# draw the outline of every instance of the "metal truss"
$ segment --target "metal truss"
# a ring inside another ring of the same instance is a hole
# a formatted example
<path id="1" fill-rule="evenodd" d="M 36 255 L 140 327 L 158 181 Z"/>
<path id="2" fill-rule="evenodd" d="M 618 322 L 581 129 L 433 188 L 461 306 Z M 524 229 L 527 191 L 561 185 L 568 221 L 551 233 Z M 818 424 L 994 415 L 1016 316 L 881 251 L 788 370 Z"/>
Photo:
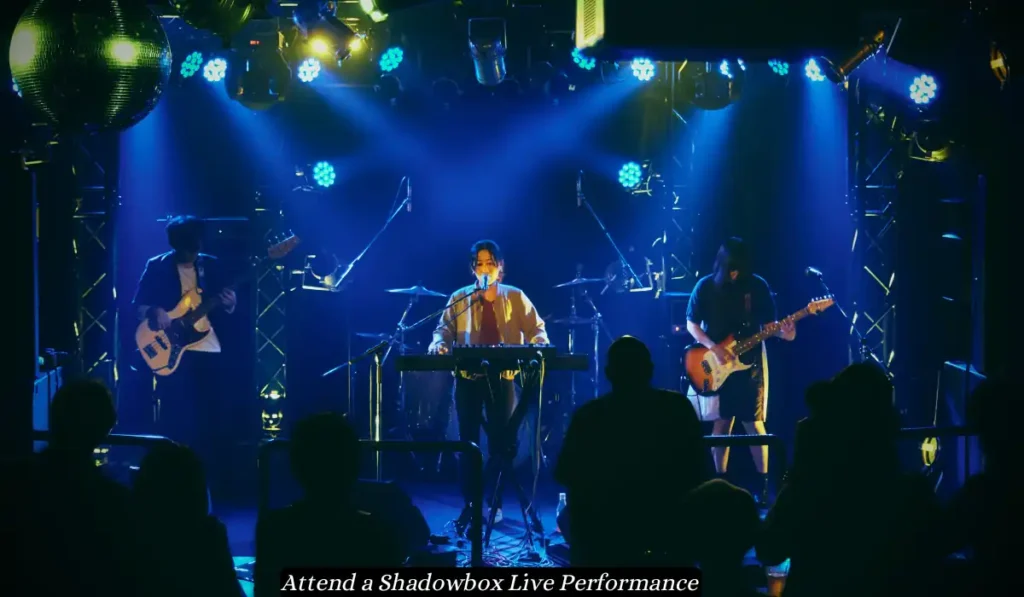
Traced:
<path id="1" fill-rule="evenodd" d="M 259 398 L 261 402 L 261 422 L 264 438 L 274 438 L 280 431 L 285 411 L 283 403 L 287 395 L 286 298 L 290 288 L 291 273 L 281 261 L 266 260 L 261 263 L 257 278 L 255 308 L 256 378 Z M 255 200 L 253 220 L 257 230 L 263 231 L 264 243 L 271 241 L 279 231 L 281 212 L 279 207 L 269 207 L 266 195 L 258 192 Z"/>
<path id="2" fill-rule="evenodd" d="M 104 379 L 112 389 L 116 388 L 118 344 L 116 296 L 116 262 L 114 218 L 119 201 L 116 186 L 116 171 L 110 171 L 106 165 L 117 163 L 116 150 L 103 146 L 98 138 L 89 138 L 77 143 L 71 148 L 77 191 L 74 201 L 73 223 L 74 229 L 73 239 L 75 286 L 78 302 L 75 332 L 77 343 L 77 354 L 83 375 Z"/>
<path id="3" fill-rule="evenodd" d="M 856 79 L 848 84 L 849 186 L 848 205 L 855 225 L 850 245 L 851 261 L 849 293 L 855 298 L 850 317 L 850 362 L 871 360 L 881 365 L 891 374 L 895 350 L 895 321 L 897 310 L 893 288 L 896 279 L 895 252 L 898 229 L 896 217 L 897 182 L 902 175 L 903 156 L 897 145 L 898 136 L 894 131 L 895 117 L 887 114 L 883 105 L 874 101 L 869 90 Z"/>

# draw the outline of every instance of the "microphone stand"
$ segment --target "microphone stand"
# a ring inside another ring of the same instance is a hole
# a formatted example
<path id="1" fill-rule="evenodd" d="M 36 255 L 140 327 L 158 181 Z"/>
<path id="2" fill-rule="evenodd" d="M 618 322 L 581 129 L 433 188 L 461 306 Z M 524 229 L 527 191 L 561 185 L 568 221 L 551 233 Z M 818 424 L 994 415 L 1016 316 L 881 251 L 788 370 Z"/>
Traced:
<path id="1" fill-rule="evenodd" d="M 624 270 L 630 275 L 637 285 L 637 287 L 643 287 L 643 283 L 615 242 L 612 236 L 583 193 L 582 190 L 578 190 L 577 197 L 578 203 L 587 209 L 595 220 L 616 253 Z"/>
<path id="2" fill-rule="evenodd" d="M 345 270 L 340 277 L 336 286 L 340 287 L 355 266 L 365 255 L 380 236 L 384 233 L 391 223 L 410 201 L 411 197 L 407 195 L 405 199 L 398 205 L 388 217 L 381 229 L 376 233 L 365 247 L 347 266 Z M 409 178 L 405 178 L 406 184 Z"/>
<path id="3" fill-rule="evenodd" d="M 868 347 L 868 341 L 865 335 L 860 332 L 851 318 L 845 311 L 836 299 L 834 303 L 842 317 L 847 320 L 850 328 L 856 336 L 859 344 L 858 354 L 862 363 L 872 360 L 879 364 L 885 372 L 887 376 L 891 376 L 887 366 L 873 355 Z M 830 289 L 824 279 L 823 275 L 815 275 L 815 277 L 821 285 L 827 295 L 832 296 L 835 300 L 835 295 Z"/>
<path id="4" fill-rule="evenodd" d="M 595 400 L 599 397 L 600 382 L 599 369 L 599 345 L 600 331 L 604 331 L 608 338 L 610 343 L 615 341 L 604 322 L 603 316 L 599 311 L 589 294 L 586 290 L 582 290 L 582 295 L 593 311 L 592 323 L 593 341 L 594 341 L 592 359 L 593 374 L 592 382 Z"/>

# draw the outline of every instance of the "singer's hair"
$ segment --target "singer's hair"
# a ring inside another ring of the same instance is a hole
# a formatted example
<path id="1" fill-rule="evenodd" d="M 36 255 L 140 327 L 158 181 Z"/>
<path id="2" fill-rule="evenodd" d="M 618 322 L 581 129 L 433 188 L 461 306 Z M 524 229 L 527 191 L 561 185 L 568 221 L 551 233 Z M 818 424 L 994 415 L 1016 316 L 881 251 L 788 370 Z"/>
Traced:
<path id="1" fill-rule="evenodd" d="M 499 282 L 503 275 L 503 254 L 501 249 L 495 241 L 486 239 L 475 242 L 470 249 L 470 266 L 471 270 L 475 271 L 478 256 L 481 251 L 488 251 L 494 260 L 499 266 Z"/>
<path id="2" fill-rule="evenodd" d="M 724 284 L 729 279 L 730 271 L 738 271 L 741 278 L 750 275 L 750 260 L 748 248 L 744 240 L 738 237 L 729 237 L 721 246 L 717 254 L 714 266 L 714 281 L 717 286 Z"/>
<path id="3" fill-rule="evenodd" d="M 182 215 L 171 218 L 166 225 L 166 232 L 169 245 L 176 251 L 185 252 L 198 252 L 200 247 L 205 228 L 204 221 L 192 215 Z"/>

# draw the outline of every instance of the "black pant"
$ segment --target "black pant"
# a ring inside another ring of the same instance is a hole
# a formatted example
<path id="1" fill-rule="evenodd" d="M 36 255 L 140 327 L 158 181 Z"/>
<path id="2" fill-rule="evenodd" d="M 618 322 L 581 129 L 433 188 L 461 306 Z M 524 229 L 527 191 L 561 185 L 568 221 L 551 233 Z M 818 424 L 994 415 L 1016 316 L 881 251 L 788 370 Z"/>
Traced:
<path id="1" fill-rule="evenodd" d="M 458 376 L 455 385 L 455 400 L 458 417 L 460 440 L 480 444 L 480 430 L 483 423 L 487 435 L 489 460 L 498 457 L 509 463 L 514 460 L 517 450 L 517 431 L 530 408 L 533 385 L 528 374 L 522 396 L 524 416 L 515 421 L 510 421 L 516 401 L 516 386 L 514 381 L 501 379 L 497 373 L 478 379 L 466 379 Z M 472 501 L 472 487 L 480 472 L 474 469 L 468 458 L 460 458 L 460 481 L 465 505 Z M 486 484 L 494 480 L 484 477 L 484 500 L 488 499 L 493 488 Z M 499 494 L 498 503 L 499 508 L 502 500 Z"/>
<path id="2" fill-rule="evenodd" d="M 212 492 L 216 494 L 226 485 L 227 466 L 237 417 L 232 416 L 231 407 L 239 398 L 237 391 L 231 392 L 227 369 L 229 364 L 221 354 L 192 351 L 186 351 L 177 370 L 170 376 L 158 378 L 155 396 L 157 400 L 156 417 L 156 432 L 193 449 L 203 462 Z"/>

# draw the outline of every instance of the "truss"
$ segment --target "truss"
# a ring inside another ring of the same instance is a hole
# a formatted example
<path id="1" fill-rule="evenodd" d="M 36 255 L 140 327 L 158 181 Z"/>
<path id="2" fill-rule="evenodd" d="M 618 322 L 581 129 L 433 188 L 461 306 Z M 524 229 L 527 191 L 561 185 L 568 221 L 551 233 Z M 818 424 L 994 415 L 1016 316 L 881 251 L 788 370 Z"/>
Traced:
<path id="1" fill-rule="evenodd" d="M 287 396 L 286 300 L 291 277 L 290 272 L 280 261 L 267 260 L 260 267 L 256 287 L 255 341 L 256 357 L 256 379 L 262 411 L 261 418 L 264 437 L 273 438 L 280 432 L 284 411 L 282 402 Z M 257 229 L 263 233 L 263 246 L 277 234 L 281 219 L 280 209 L 268 207 L 266 195 L 257 194 L 255 205 L 254 220 Z"/>
<path id="2" fill-rule="evenodd" d="M 874 102 L 870 91 L 860 84 L 860 79 L 849 82 L 849 200 L 854 229 L 850 245 L 851 254 L 850 289 L 855 301 L 850 317 L 850 361 L 872 360 L 891 372 L 895 351 L 895 320 L 897 311 L 893 289 L 896 280 L 895 253 L 897 230 L 896 212 L 897 182 L 902 175 L 903 156 L 897 147 L 894 117 L 885 113 L 884 104 Z"/>
<path id="3" fill-rule="evenodd" d="M 78 302 L 75 332 L 77 343 L 77 354 L 83 374 L 104 379 L 112 389 L 116 387 L 117 376 L 116 365 L 118 351 L 116 293 L 116 263 L 114 218 L 119 200 L 115 184 L 116 172 L 109 171 L 107 166 L 118 161 L 97 137 L 78 142 L 73 148 L 73 171 L 77 188 L 74 204 L 74 232 L 75 286 Z"/>

